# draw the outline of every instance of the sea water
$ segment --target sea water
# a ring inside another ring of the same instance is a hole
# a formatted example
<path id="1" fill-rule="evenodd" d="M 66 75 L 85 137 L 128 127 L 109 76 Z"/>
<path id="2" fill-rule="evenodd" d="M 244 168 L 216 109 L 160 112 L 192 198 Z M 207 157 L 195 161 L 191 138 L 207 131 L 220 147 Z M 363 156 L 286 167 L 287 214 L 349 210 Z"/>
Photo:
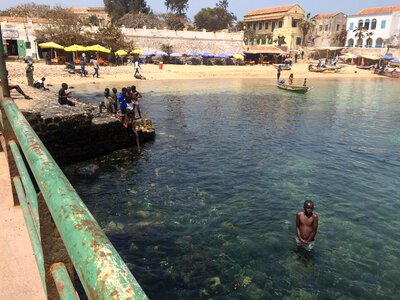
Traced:
<path id="1" fill-rule="evenodd" d="M 134 148 L 117 151 L 89 162 L 100 165 L 100 173 L 95 178 L 82 178 L 74 175 L 73 166 L 66 169 L 67 175 L 150 299 L 397 299 L 400 294 L 400 179 L 400 85 L 397 79 L 377 79 L 367 80 L 343 80 L 337 81 L 309 80 L 312 90 L 304 96 L 278 89 L 274 84 L 262 80 L 244 79 L 139 82 L 138 89 L 144 95 L 141 104 L 142 114 L 151 119 L 156 129 L 156 141 L 144 145 L 140 155 Z M 320 220 L 314 251 L 306 254 L 295 246 L 295 215 L 306 199 L 313 199 Z M 88 102 L 100 101 L 102 87 L 93 84 L 93 88 L 75 87 L 77 94 Z"/>

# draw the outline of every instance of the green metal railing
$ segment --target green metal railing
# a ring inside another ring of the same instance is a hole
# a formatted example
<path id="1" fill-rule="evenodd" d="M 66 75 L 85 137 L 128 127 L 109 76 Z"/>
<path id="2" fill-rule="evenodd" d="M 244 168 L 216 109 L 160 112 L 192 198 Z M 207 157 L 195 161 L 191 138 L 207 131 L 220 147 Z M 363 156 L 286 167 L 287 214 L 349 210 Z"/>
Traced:
<path id="1" fill-rule="evenodd" d="M 0 101 L 17 141 L 10 141 L 9 144 L 19 175 L 12 179 L 21 205 L 44 288 L 46 292 L 44 257 L 41 244 L 39 212 L 37 195 L 24 161 L 23 156 L 27 162 L 59 232 L 66 249 L 88 297 L 92 299 L 148 299 L 143 291 L 117 252 L 68 180 L 13 101 L 9 100 Z M 63 263 L 56 263 L 51 266 L 51 272 L 61 299 L 79 299 Z M 22 153 L 18 150 L 20 145 Z"/>

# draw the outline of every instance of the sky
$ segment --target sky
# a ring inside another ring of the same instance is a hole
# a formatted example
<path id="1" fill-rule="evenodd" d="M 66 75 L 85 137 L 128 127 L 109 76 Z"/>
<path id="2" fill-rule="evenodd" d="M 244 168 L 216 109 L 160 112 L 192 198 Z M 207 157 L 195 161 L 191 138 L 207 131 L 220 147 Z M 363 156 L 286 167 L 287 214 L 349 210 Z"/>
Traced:
<path id="1" fill-rule="evenodd" d="M 400 5 L 400 0 L 366 0 L 358 1 L 340 0 L 330 1 L 302 0 L 297 2 L 288 0 L 261 1 L 259 0 L 248 1 L 240 0 L 229 0 L 229 10 L 237 16 L 238 20 L 242 20 L 244 15 L 251 10 L 276 6 L 291 4 L 299 4 L 307 13 L 311 13 L 312 16 L 318 13 L 331 13 L 342 12 L 348 15 L 355 14 L 362 9 L 367 8 L 390 6 L 396 5 Z M 0 0 L 0 11 L 19 4 L 34 2 L 38 4 L 55 5 L 60 5 L 64 7 L 94 7 L 103 6 L 103 0 L 69 0 L 65 1 L 53 0 L 27 0 L 29 1 L 19 0 L 10 1 L 4 0 Z M 189 9 L 187 14 L 190 19 L 202 8 L 207 7 L 214 7 L 218 0 L 189 0 Z M 147 4 L 151 7 L 154 12 L 162 13 L 167 12 L 163 0 L 146 0 Z"/>

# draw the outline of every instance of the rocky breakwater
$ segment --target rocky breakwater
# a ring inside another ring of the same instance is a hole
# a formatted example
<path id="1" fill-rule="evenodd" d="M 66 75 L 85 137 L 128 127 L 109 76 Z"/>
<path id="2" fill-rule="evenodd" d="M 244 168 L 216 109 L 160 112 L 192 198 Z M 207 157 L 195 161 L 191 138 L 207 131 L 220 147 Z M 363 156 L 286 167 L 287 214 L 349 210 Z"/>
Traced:
<path id="1" fill-rule="evenodd" d="M 54 92 L 46 91 L 40 91 L 23 87 L 34 100 L 15 100 L 18 106 L 25 117 L 54 158 L 60 165 L 64 165 L 96 157 L 116 150 L 134 146 L 135 144 L 135 137 L 129 136 L 127 131 L 119 120 L 108 114 L 98 115 L 95 107 L 83 103 L 77 102 L 75 107 L 58 104 Z M 150 120 L 142 119 L 136 122 L 135 126 L 139 134 L 141 143 L 154 140 L 155 136 L 155 132 Z"/>

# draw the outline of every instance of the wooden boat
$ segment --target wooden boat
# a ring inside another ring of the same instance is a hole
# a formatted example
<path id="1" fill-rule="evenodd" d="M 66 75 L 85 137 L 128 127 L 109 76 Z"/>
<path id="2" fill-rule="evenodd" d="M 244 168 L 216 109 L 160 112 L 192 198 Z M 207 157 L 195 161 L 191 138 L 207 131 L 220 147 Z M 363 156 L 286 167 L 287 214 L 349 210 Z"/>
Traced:
<path id="1" fill-rule="evenodd" d="M 374 71 L 373 73 L 378 75 L 385 76 L 393 78 L 400 78 L 400 71 L 395 70 L 389 71 L 391 70 L 384 70 L 382 73 L 382 70 L 378 69 L 374 69 Z"/>
<path id="2" fill-rule="evenodd" d="M 303 94 L 309 91 L 310 89 L 310 87 L 299 85 L 293 85 L 282 83 L 277 83 L 277 86 L 280 88 L 285 90 L 294 92 L 299 93 L 303 93 Z"/>
<path id="3" fill-rule="evenodd" d="M 274 66 L 277 70 L 280 66 L 281 68 L 281 70 L 291 70 L 291 66 L 288 64 L 274 64 Z"/>
<path id="4" fill-rule="evenodd" d="M 358 66 L 356 66 L 356 68 L 361 69 L 368 70 L 372 68 L 373 66 L 368 65 L 370 66 L 360 65 Z"/>
<path id="5" fill-rule="evenodd" d="M 308 70 L 311 72 L 318 72 L 331 73 L 335 73 L 340 71 L 338 70 L 342 67 L 319 67 L 315 65 L 309 65 Z"/>

